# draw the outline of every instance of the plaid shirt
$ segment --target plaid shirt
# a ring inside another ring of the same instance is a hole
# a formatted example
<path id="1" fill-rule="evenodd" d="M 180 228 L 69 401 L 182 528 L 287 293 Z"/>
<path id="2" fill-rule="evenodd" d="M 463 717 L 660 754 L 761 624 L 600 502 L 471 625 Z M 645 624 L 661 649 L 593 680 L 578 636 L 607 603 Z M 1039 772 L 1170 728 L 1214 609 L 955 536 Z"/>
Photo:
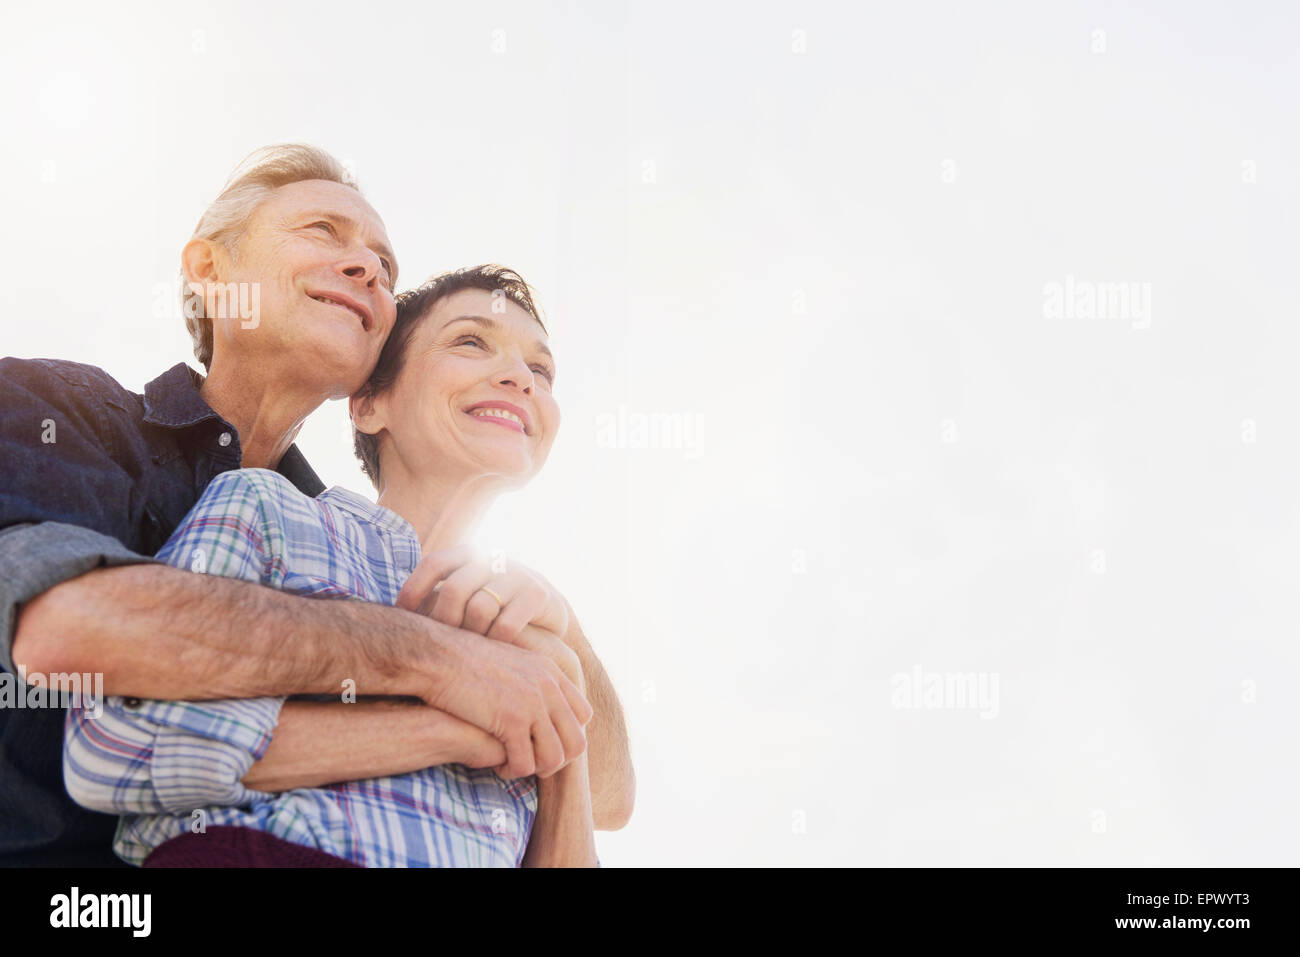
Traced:
<path id="1" fill-rule="evenodd" d="M 162 842 L 209 824 L 252 828 L 371 867 L 520 866 L 537 808 L 536 777 L 504 781 L 491 770 L 447 764 L 408 774 L 277 793 L 254 791 L 239 782 L 269 746 L 285 697 L 178 702 L 109 697 L 98 719 L 85 709 L 69 708 L 65 732 L 64 777 L 68 792 L 80 805 L 121 815 L 113 850 L 124 860 L 137 866 Z M 194 571 L 244 579 L 301 595 L 356 598 L 391 605 L 420 557 L 419 539 L 406 519 L 339 486 L 309 498 L 276 471 L 240 468 L 217 476 L 156 557 L 159 561 Z"/>

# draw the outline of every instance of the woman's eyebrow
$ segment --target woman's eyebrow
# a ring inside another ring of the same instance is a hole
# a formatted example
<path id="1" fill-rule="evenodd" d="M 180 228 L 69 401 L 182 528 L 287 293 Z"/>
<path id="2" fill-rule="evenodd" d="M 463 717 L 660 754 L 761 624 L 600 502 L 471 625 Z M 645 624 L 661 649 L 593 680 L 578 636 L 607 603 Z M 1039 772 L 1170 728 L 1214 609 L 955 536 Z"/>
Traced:
<path id="1" fill-rule="evenodd" d="M 448 320 L 447 326 L 460 321 L 471 321 L 489 330 L 496 330 L 501 325 L 498 321 L 486 316 L 472 315 L 461 315 Z M 534 345 L 536 349 L 544 354 L 549 358 L 554 359 L 552 352 L 541 340 L 535 340 Z"/>

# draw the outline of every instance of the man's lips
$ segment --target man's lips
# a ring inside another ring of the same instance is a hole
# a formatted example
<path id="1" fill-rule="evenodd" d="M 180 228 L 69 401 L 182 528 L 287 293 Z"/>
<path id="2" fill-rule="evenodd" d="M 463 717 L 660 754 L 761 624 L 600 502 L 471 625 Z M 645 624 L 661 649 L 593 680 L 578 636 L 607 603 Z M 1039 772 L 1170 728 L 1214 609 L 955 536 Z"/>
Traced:
<path id="1" fill-rule="evenodd" d="M 528 435 L 532 434 L 531 420 L 527 412 L 519 406 L 503 401 L 488 401 L 475 404 L 464 410 L 466 414 L 498 424 Z"/>
<path id="2" fill-rule="evenodd" d="M 345 294 L 332 292 L 312 292 L 307 293 L 313 300 L 346 308 L 353 312 L 361 320 L 364 331 L 369 331 L 373 326 L 373 317 L 368 307 L 349 296 Z"/>

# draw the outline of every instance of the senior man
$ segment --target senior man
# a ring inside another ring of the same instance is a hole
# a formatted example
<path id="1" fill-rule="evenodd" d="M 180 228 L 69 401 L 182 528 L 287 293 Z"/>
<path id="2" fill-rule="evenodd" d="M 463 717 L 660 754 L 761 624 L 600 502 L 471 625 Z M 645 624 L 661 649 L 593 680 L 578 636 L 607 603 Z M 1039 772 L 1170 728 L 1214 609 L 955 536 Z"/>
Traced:
<path id="1" fill-rule="evenodd" d="M 485 739 L 499 749 L 506 776 L 551 775 L 586 750 L 591 774 L 593 818 L 598 829 L 620 828 L 630 816 L 634 783 L 621 711 L 609 680 L 575 622 L 563 639 L 577 652 L 587 685 L 587 698 L 544 656 L 397 608 L 295 596 L 236 579 L 196 574 L 152 559 L 215 475 L 239 467 L 274 468 L 309 495 L 325 488 L 293 442 L 304 419 L 327 399 L 349 396 L 367 379 L 394 321 L 396 266 L 382 221 L 341 164 L 313 146 L 287 145 L 259 149 L 241 164 L 203 217 L 181 257 L 188 291 L 184 311 L 205 377 L 181 362 L 146 385 L 143 396 L 130 392 L 97 367 L 51 359 L 0 359 L 0 664 L 10 675 L 101 674 L 104 694 L 173 700 L 339 693 L 345 679 L 361 694 L 403 696 L 424 704 L 287 702 L 266 756 L 286 790 L 390 774 L 483 757 Z M 53 699 L 46 708 L 0 708 L 0 866 L 119 866 L 111 847 L 116 818 L 81 809 L 66 796 L 61 775 L 63 708 Z M 225 303 L 254 307 L 208 315 L 220 289 Z M 267 835 L 257 859 L 276 859 L 276 839 Z"/>

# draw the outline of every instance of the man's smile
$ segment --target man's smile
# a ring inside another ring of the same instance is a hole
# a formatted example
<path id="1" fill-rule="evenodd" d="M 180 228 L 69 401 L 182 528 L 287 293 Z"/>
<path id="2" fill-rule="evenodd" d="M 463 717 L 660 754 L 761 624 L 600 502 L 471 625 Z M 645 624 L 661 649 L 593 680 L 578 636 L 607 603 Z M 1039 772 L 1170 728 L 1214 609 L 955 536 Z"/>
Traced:
<path id="1" fill-rule="evenodd" d="M 369 308 L 356 300 L 344 294 L 331 292 L 308 292 L 309 297 L 318 302 L 347 309 L 360 319 L 364 330 L 368 332 L 373 326 L 373 317 Z"/>

